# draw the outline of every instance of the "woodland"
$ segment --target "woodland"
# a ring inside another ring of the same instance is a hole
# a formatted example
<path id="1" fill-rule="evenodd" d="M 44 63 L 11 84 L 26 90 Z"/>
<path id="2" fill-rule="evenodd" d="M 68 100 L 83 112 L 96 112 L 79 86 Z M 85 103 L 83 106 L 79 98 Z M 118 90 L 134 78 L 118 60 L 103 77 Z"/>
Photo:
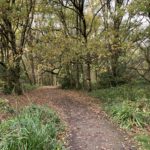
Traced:
<path id="1" fill-rule="evenodd" d="M 103 108 L 115 122 L 116 122 L 123 128 L 131 130 L 139 134 L 135 136 L 144 148 L 150 149 L 150 71 L 150 0 L 0 0 L 0 91 L 7 95 L 22 95 L 37 88 L 44 86 L 57 86 L 62 89 L 71 90 L 86 92 L 91 97 L 95 97 L 99 99 Z M 0 104 L 3 103 L 0 96 Z M 1 141 L 1 133 L 0 135 L 0 143 Z M 37 111 L 40 109 L 38 106 Z M 55 122 L 57 124 L 57 118 Z"/>
<path id="2" fill-rule="evenodd" d="M 134 80 L 142 79 L 150 83 L 150 67 L 149 32 L 150 15 L 149 8 L 149 0 L 145 0 L 141 1 L 137 0 L 132 1 L 128 0 L 109 0 L 105 1 L 91 0 L 87 1 L 65 0 L 52 0 L 48 1 L 32 0 L 25 1 L 9 0 L 10 1 L 1 0 L 0 5 L 0 38 L 1 42 L 0 46 L 1 54 L 0 52 L 1 81 L 4 86 L 4 91 L 10 93 L 14 90 L 15 93 L 20 94 L 22 93 L 22 86 L 24 83 L 44 85 L 52 85 L 59 84 L 66 88 L 84 89 L 90 91 L 92 90 L 92 84 L 104 87 L 113 87 L 130 82 Z"/>

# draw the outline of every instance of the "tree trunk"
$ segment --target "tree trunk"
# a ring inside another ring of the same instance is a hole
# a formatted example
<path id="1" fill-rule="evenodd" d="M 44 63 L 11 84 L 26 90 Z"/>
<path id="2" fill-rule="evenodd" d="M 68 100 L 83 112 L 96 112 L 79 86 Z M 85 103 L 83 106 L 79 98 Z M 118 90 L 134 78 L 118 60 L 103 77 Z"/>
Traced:
<path id="1" fill-rule="evenodd" d="M 92 91 L 92 87 L 91 78 L 91 66 L 89 62 L 87 64 L 87 88 L 88 92 Z"/>
<path id="2" fill-rule="evenodd" d="M 31 86 L 32 84 L 32 80 L 31 80 L 27 70 L 26 67 L 26 66 L 23 59 L 22 58 L 22 62 L 24 70 L 30 84 Z"/>
<path id="3" fill-rule="evenodd" d="M 77 60 L 76 62 L 76 89 L 79 89 L 80 87 L 80 82 L 79 79 L 80 81 L 79 68 L 79 64 Z"/>
<path id="4" fill-rule="evenodd" d="M 91 56 L 89 52 L 87 54 L 87 58 L 86 62 L 87 66 L 87 74 L 86 72 L 87 76 L 86 75 L 87 82 L 87 88 L 88 92 L 92 91 L 92 87 L 91 78 Z M 86 31 L 86 27 L 84 27 L 85 29 L 84 33 L 85 32 L 84 38 L 85 40 L 85 46 L 87 49 L 87 41 L 88 43 L 87 38 Z M 86 25 L 85 24 L 85 26 L 86 26 Z"/>
<path id="5" fill-rule="evenodd" d="M 14 60 L 14 65 L 10 67 L 7 69 L 7 73 L 6 84 L 4 88 L 5 92 L 5 93 L 10 94 L 14 91 L 16 94 L 20 95 L 22 94 L 22 90 L 20 80 L 20 58 L 18 58 Z"/>
<path id="6" fill-rule="evenodd" d="M 117 86 L 118 84 L 117 80 L 119 79 L 117 79 L 118 75 L 118 56 L 114 54 L 111 59 L 112 59 L 111 63 L 111 67 L 113 80 L 112 82 L 114 83 L 110 83 L 114 86 Z"/>
<path id="7" fill-rule="evenodd" d="M 84 67 L 85 69 L 85 64 L 83 64 L 85 63 L 81 64 L 81 68 L 82 78 L 82 87 L 85 91 L 86 84 L 85 71 Z"/>
<path id="8" fill-rule="evenodd" d="M 31 65 L 31 70 L 32 74 L 33 84 L 36 84 L 35 68 L 34 61 L 34 60 L 32 51 L 31 50 L 31 55 L 30 59 Z"/>

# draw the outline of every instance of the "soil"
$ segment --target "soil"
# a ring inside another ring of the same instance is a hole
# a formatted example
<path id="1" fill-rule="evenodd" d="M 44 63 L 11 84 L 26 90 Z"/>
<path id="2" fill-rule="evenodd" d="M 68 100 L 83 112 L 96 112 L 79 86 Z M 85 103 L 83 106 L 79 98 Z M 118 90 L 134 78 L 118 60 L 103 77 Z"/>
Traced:
<path id="1" fill-rule="evenodd" d="M 105 112 L 101 110 L 100 106 L 97 104 L 98 100 L 90 97 L 85 93 L 76 91 L 64 90 L 59 89 L 54 87 L 43 87 L 24 94 L 23 96 L 13 96 L 0 94 L 0 97 L 8 99 L 10 103 L 15 109 L 19 109 L 23 107 L 32 103 L 49 106 L 55 110 L 66 124 L 68 128 L 67 141 L 67 149 L 72 150 L 138 150 L 133 144 L 129 137 L 125 132 L 120 129 L 113 123 L 108 118 Z M 6 118 L 5 114 L 0 115 L 0 121 Z"/>

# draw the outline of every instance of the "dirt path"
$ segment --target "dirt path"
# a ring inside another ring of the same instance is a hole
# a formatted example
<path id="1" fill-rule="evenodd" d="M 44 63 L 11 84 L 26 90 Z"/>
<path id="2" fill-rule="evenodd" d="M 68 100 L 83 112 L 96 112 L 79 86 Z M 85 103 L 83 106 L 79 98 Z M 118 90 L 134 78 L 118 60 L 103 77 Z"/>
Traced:
<path id="1" fill-rule="evenodd" d="M 47 87 L 44 87 L 33 91 L 29 93 L 25 96 L 15 97 L 15 99 L 19 99 L 19 106 L 21 105 L 25 105 L 31 102 L 31 101 L 35 103 L 41 104 L 48 105 L 52 107 L 57 110 L 62 117 L 66 122 L 69 127 L 68 144 L 68 149 L 73 150 L 136 150 L 129 141 L 129 139 L 127 142 L 127 136 L 113 125 L 112 123 L 105 118 L 105 114 L 94 104 L 93 99 L 79 92 L 65 91 L 64 90 Z M 10 101 L 14 104 L 14 96 L 13 98 L 9 96 L 5 97 L 12 100 Z M 2 98 L 3 96 L 4 95 L 0 95 Z"/>

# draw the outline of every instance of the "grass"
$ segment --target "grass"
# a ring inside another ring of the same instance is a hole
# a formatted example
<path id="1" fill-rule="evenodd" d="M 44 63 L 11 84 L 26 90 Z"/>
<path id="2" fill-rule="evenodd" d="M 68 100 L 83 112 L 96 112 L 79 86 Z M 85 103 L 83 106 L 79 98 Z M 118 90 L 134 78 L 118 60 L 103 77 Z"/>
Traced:
<path id="1" fill-rule="evenodd" d="M 63 132 L 63 126 L 60 120 L 56 114 L 51 110 L 49 108 L 40 106 L 33 105 L 29 107 L 27 107 L 19 113 L 16 117 L 3 122 L 0 125 L 0 149 L 3 150 L 60 150 L 64 149 L 60 136 Z"/>
<path id="2" fill-rule="evenodd" d="M 10 105 L 9 106 L 9 101 L 6 99 L 4 99 L 0 98 L 0 113 L 13 113 L 14 112 Z"/>
<path id="3" fill-rule="evenodd" d="M 125 85 L 117 87 L 108 88 L 104 89 L 95 90 L 90 94 L 93 95 L 95 97 L 101 98 L 101 100 L 105 101 L 103 102 L 113 101 L 118 102 L 126 100 L 135 101 L 142 101 L 140 100 L 144 98 L 149 99 L 150 99 L 150 94 L 149 89 L 150 91 L 150 85 L 146 84 L 133 84 L 131 85 Z"/>
<path id="4" fill-rule="evenodd" d="M 146 134 L 142 134 L 138 135 L 134 138 L 141 143 L 141 146 L 143 150 L 149 150 L 150 148 L 150 135 Z"/>
<path id="5" fill-rule="evenodd" d="M 0 98 L 0 113 L 6 110 L 8 106 L 8 101 L 4 99 Z"/>
<path id="6" fill-rule="evenodd" d="M 23 92 L 28 92 L 33 90 L 39 87 L 39 85 L 32 85 L 28 83 L 22 83 L 22 88 Z M 14 90 L 10 91 L 10 89 L 5 89 L 4 86 L 3 87 L 0 83 L 0 92 L 4 92 L 6 94 L 13 94 L 14 92 Z"/>
<path id="7" fill-rule="evenodd" d="M 150 85 L 148 84 L 141 83 L 137 83 L 137 84 L 124 85 L 122 86 L 109 88 L 105 89 L 101 89 L 95 90 L 89 94 L 92 96 L 100 99 L 102 103 L 104 109 L 110 116 L 116 122 L 123 128 L 130 130 L 130 129 L 134 129 L 138 128 L 144 130 L 150 125 Z M 148 150 L 150 149 L 150 145 L 148 145 L 146 141 L 150 141 L 150 137 L 149 135 L 142 138 L 136 138 L 142 145 L 143 147 L 147 147 L 147 144 L 148 146 Z M 140 137 L 140 135 L 137 136 Z"/>

